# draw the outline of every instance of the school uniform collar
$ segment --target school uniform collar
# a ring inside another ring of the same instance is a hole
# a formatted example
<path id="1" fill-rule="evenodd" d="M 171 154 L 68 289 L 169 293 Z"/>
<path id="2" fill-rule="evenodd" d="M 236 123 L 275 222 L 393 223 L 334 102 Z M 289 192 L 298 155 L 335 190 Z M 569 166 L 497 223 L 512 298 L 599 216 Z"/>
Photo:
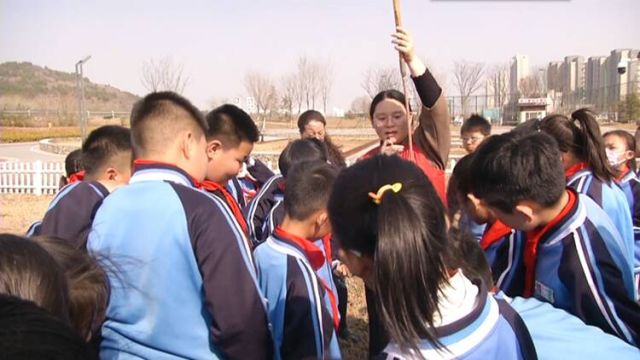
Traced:
<path id="1" fill-rule="evenodd" d="M 480 245 L 483 250 L 487 249 L 497 241 L 510 234 L 514 230 L 497 219 L 489 225 L 488 225 L 484 233 L 480 242 Z"/>
<path id="2" fill-rule="evenodd" d="M 109 190 L 101 183 L 98 181 L 88 181 L 87 183 L 92 187 L 97 194 L 103 198 L 104 198 L 110 194 Z"/>
<path id="3" fill-rule="evenodd" d="M 588 165 L 584 162 L 580 162 L 576 164 L 565 170 L 565 178 L 567 179 L 567 183 L 571 183 L 572 182 L 576 179 L 586 174 L 590 173 L 590 171 Z"/>
<path id="4" fill-rule="evenodd" d="M 616 178 L 617 183 L 625 183 L 637 176 L 636 175 L 626 164 L 623 164 L 621 170 L 621 174 L 620 176 Z"/>
<path id="5" fill-rule="evenodd" d="M 573 215 L 577 212 L 579 203 L 577 191 L 567 187 L 568 202 L 558 215 L 547 224 L 542 227 L 527 232 L 526 237 L 526 241 L 524 254 L 525 276 L 525 287 L 523 297 L 529 297 L 533 295 L 534 287 L 535 271 L 537 260 L 537 254 L 539 245 L 544 243 L 560 228 L 573 218 Z"/>
<path id="6" fill-rule="evenodd" d="M 199 182 L 190 175 L 187 172 L 173 164 L 150 160 L 139 159 L 134 161 L 133 171 L 133 175 L 128 183 L 133 183 L 145 181 L 167 181 L 197 188 L 199 187 Z"/>
<path id="7" fill-rule="evenodd" d="M 475 303 L 471 311 L 459 319 L 441 326 L 434 327 L 434 332 L 438 338 L 441 338 L 453 335 L 467 328 L 479 320 L 487 306 L 488 296 L 488 290 L 481 280 L 477 279 L 471 280 L 467 279 L 462 273 L 460 269 L 452 279 L 459 277 L 458 283 L 465 284 L 477 287 L 477 292 L 475 296 Z M 459 291 L 464 289 L 451 288 L 451 291 Z M 465 290 L 465 296 L 468 295 Z"/>
<path id="8" fill-rule="evenodd" d="M 274 238 L 293 247 L 305 257 L 315 271 L 316 271 L 323 266 L 325 262 L 325 258 L 322 250 L 315 245 L 312 241 L 289 233 L 284 230 L 279 226 L 275 228 L 273 234 Z"/>

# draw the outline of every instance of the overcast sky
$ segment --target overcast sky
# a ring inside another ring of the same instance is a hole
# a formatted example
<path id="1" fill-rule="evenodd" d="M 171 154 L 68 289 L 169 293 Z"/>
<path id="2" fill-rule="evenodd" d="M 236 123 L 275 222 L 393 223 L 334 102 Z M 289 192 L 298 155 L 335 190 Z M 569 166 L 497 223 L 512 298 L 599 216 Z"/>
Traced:
<path id="1" fill-rule="evenodd" d="M 250 70 L 260 71 L 277 78 L 295 69 L 296 58 L 303 55 L 332 62 L 335 70 L 334 87 L 330 101 L 331 107 L 347 108 L 354 98 L 363 94 L 361 83 L 364 71 L 371 66 L 393 66 L 397 61 L 389 37 L 393 27 L 392 0 L 276 0 L 140 1 L 0 0 L 0 61 L 28 61 L 38 65 L 71 72 L 79 59 L 90 54 L 93 58 L 85 65 L 85 74 L 94 82 L 107 84 L 141 95 L 145 93 L 140 81 L 141 64 L 148 59 L 169 56 L 177 63 L 182 63 L 190 79 L 184 94 L 201 108 L 207 108 L 212 99 L 245 95 L 244 76 Z M 531 65 L 542 65 L 569 55 L 607 55 L 614 48 L 640 48 L 640 0 L 500 1 L 404 0 L 402 4 L 405 24 L 414 35 L 418 54 L 427 59 L 437 72 L 447 74 L 456 59 L 489 63 L 506 63 L 516 53 L 529 55 Z"/>

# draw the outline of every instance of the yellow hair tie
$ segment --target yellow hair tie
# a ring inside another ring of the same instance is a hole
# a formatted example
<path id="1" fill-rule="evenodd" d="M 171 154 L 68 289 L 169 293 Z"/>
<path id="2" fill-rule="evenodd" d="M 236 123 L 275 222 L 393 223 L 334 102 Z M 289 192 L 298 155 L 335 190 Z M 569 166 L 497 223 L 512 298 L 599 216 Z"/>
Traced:
<path id="1" fill-rule="evenodd" d="M 368 195 L 372 198 L 374 203 L 379 205 L 381 203 L 382 197 L 386 191 L 391 190 L 395 193 L 398 193 L 402 188 L 402 184 L 400 183 L 395 183 L 393 184 L 388 184 L 381 187 L 378 189 L 377 193 L 369 192 Z"/>

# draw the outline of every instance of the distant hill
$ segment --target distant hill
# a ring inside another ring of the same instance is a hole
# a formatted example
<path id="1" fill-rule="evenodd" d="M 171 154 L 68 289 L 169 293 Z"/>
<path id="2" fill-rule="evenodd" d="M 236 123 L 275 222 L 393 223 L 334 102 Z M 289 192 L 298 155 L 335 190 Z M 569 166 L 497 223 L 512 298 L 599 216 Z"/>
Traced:
<path id="1" fill-rule="evenodd" d="M 0 65 L 0 109 L 40 109 L 55 110 L 66 113 L 72 113 L 77 111 L 77 81 L 75 73 L 68 73 L 34 65 L 28 62 L 5 62 Z M 128 92 L 122 91 L 109 85 L 95 84 L 85 77 L 84 81 L 87 109 L 91 111 L 129 111 L 134 103 L 139 97 Z"/>

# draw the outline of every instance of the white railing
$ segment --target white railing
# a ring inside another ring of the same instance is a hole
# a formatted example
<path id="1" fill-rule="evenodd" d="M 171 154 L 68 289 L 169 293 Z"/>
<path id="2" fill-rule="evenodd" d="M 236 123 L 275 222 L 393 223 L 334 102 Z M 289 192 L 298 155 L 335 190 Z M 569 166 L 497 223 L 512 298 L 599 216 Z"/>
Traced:
<path id="1" fill-rule="evenodd" d="M 64 163 L 60 162 L 45 162 L 41 161 L 29 162 L 8 162 L 0 162 L 0 193 L 12 193 L 42 195 L 54 194 L 57 192 L 60 178 L 64 175 Z"/>

